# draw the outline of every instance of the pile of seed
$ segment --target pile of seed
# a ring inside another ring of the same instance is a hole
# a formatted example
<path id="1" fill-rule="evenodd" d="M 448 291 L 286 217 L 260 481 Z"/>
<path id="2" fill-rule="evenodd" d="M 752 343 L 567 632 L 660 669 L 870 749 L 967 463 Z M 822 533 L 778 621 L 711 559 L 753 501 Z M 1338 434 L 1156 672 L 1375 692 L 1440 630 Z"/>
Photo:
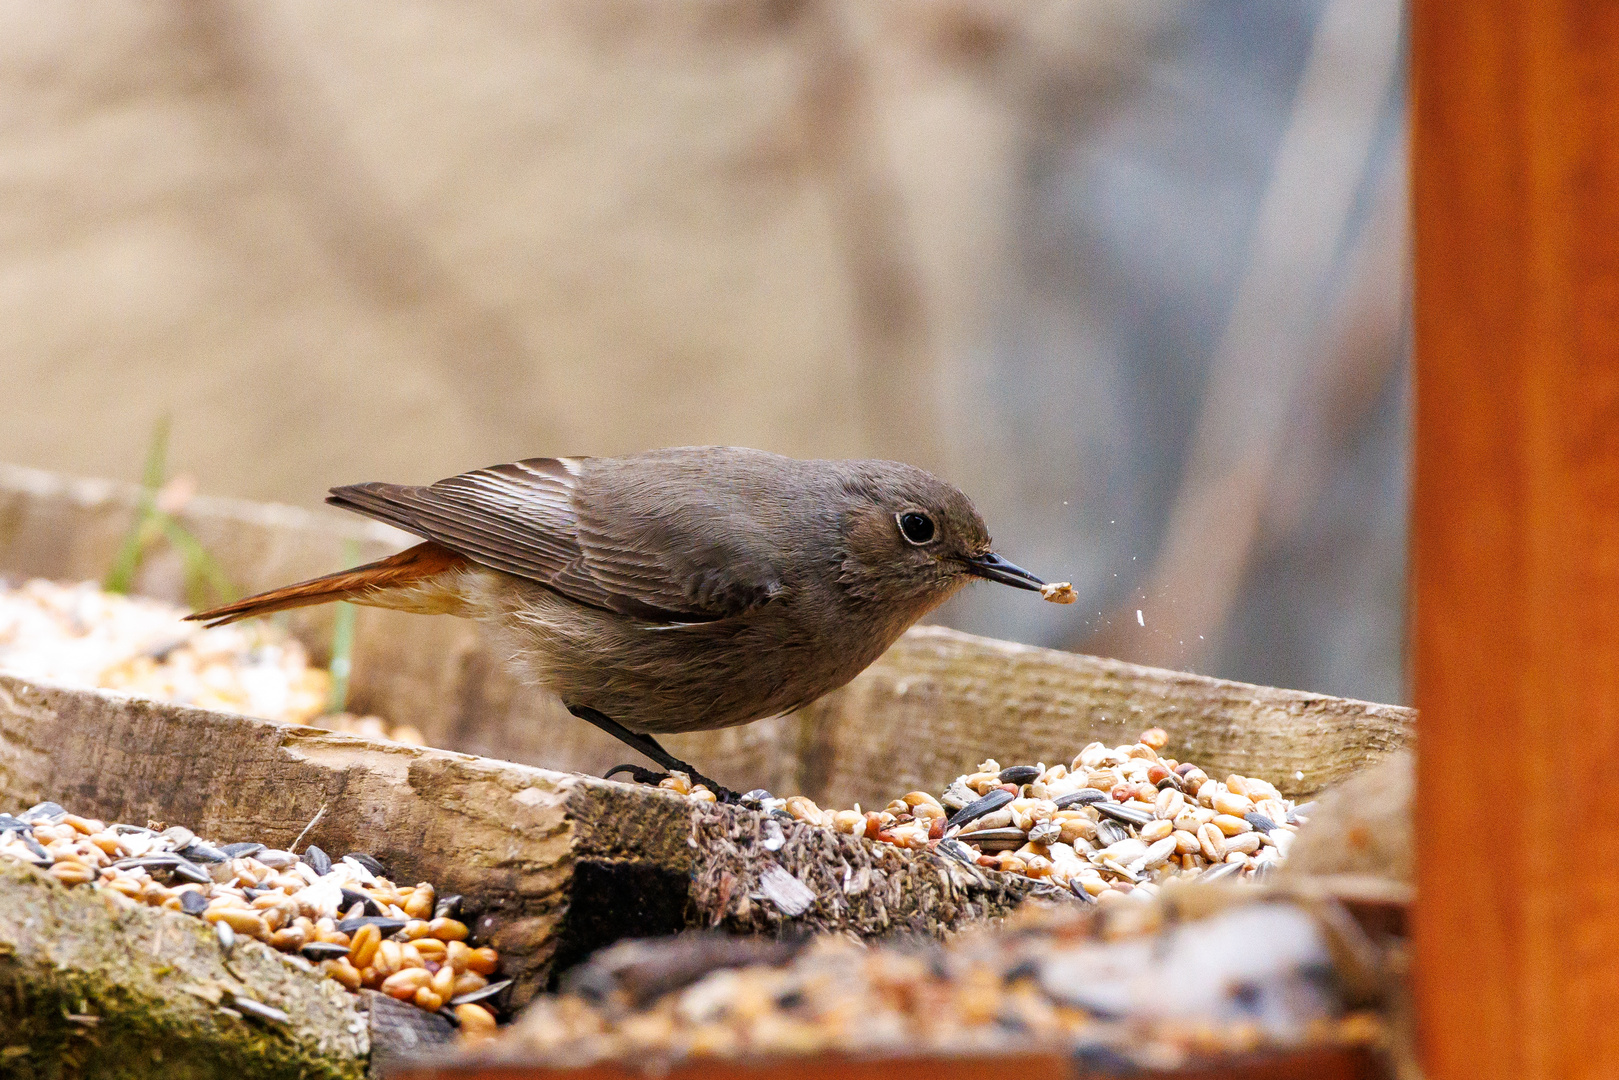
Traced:
<path id="1" fill-rule="evenodd" d="M 819 936 L 786 958 L 729 960 L 703 969 L 680 939 L 616 945 L 565 978 L 563 993 L 537 998 L 510 1028 L 470 1055 L 473 1062 L 579 1067 L 616 1058 L 651 1073 L 685 1059 L 846 1053 L 868 1055 L 1059 1053 L 1096 1056 L 1112 1075 L 1121 1063 L 1174 1070 L 1203 1055 L 1376 1040 L 1382 1030 L 1375 1014 L 1350 1012 L 1331 986 L 1332 959 L 1310 917 L 1285 902 L 1237 906 L 1203 920 L 1145 918 L 1105 927 L 1095 915 L 1162 915 L 1154 905 L 1131 905 L 1108 912 L 1026 905 L 998 931 L 975 931 L 943 944 L 918 940 L 867 946 L 841 935 Z"/>
<path id="2" fill-rule="evenodd" d="M 1170 738 L 1161 728 L 1143 732 L 1136 744 L 1112 747 L 1092 742 L 1068 763 L 1003 766 L 991 759 L 953 781 L 941 795 L 912 791 L 878 811 L 823 810 L 805 796 L 771 799 L 766 792 L 750 792 L 744 801 L 772 813 L 906 848 L 931 850 L 973 864 L 1056 882 L 1086 900 L 1111 901 L 1135 891 L 1149 897 L 1171 878 L 1262 879 L 1285 859 L 1299 826 L 1306 822 L 1311 805 L 1296 806 L 1267 781 L 1235 775 L 1217 781 L 1196 765 L 1161 755 Z M 661 783 L 696 800 L 713 801 L 715 794 L 677 773 Z"/>
<path id="3" fill-rule="evenodd" d="M 37 578 L 13 587 L 0 580 L 0 672 L 65 685 L 122 691 L 169 702 L 326 728 L 420 745 L 423 736 L 408 725 L 390 726 L 377 718 L 340 714 L 324 716 L 331 685 L 330 673 L 312 664 L 304 646 L 272 622 L 260 619 L 211 629 L 184 621 L 185 609 L 151 599 L 105 592 L 94 581 L 68 585 Z"/>
<path id="4" fill-rule="evenodd" d="M 365 987 L 451 1018 L 466 1036 L 484 1036 L 496 1028 L 493 999 L 509 985 L 509 980 L 491 982 L 500 961 L 495 949 L 470 946 L 468 925 L 458 919 L 460 896 L 438 896 L 432 884 L 395 885 L 372 856 L 355 852 L 335 860 L 313 844 L 298 854 L 257 843 L 214 844 L 179 826 L 151 828 L 86 819 L 45 801 L 18 815 L 0 814 L 0 854 L 42 869 L 66 885 L 94 886 L 122 906 L 145 904 L 196 916 L 214 926 L 222 948 L 228 952 L 245 936 L 309 963 L 354 993 Z"/>

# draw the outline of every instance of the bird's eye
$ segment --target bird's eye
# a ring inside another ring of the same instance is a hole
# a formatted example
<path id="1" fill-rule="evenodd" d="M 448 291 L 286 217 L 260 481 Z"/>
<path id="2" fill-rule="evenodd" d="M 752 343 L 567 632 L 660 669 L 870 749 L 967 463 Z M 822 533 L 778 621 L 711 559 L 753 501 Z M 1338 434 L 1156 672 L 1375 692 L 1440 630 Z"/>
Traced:
<path id="1" fill-rule="evenodd" d="M 930 543 L 935 537 L 935 526 L 933 521 L 928 515 L 917 512 L 906 512 L 897 516 L 898 524 L 903 537 L 912 545 L 924 545 Z"/>

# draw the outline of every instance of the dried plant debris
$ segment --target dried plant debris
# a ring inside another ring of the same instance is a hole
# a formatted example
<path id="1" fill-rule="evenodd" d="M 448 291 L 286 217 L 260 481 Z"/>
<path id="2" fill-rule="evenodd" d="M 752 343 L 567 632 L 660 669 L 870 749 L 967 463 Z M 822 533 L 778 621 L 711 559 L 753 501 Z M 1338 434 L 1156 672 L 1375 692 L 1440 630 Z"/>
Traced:
<path id="1" fill-rule="evenodd" d="M 93 582 L 67 585 L 37 578 L 15 587 L 0 581 L 0 671 L 26 678 L 73 686 L 121 691 L 169 702 L 326 728 L 420 745 L 425 740 L 409 726 L 391 727 L 378 718 L 344 714 L 324 716 L 331 688 L 331 674 L 312 664 L 303 645 L 271 622 L 260 620 L 208 629 L 183 621 L 186 609 L 151 599 L 107 592 Z"/>
<path id="2" fill-rule="evenodd" d="M 104 822 L 71 814 L 58 804 L 45 801 L 17 815 L 0 814 L 0 855 L 41 868 L 66 885 L 90 885 L 120 906 L 148 905 L 186 913 L 214 925 L 222 949 L 229 953 L 246 937 L 307 962 L 352 992 L 368 988 L 454 1020 L 465 1036 L 483 1036 L 495 1030 L 499 999 L 509 983 L 498 978 L 499 956 L 493 948 L 472 946 L 457 896 L 438 896 L 432 884 L 395 885 L 373 857 L 360 852 L 334 858 L 313 844 L 299 854 L 250 842 L 219 844 L 180 826 L 154 828 Z"/>
<path id="3" fill-rule="evenodd" d="M 471 1052 L 473 1060 L 571 1066 L 613 1059 L 653 1071 L 685 1059 L 825 1053 L 871 1054 L 1061 1052 L 1120 1057 L 1136 1065 L 1173 1069 L 1199 1055 L 1374 1041 L 1383 1035 L 1377 1015 L 1351 1009 L 1334 967 L 1328 933 L 1307 910 L 1282 900 L 1268 899 L 1189 918 L 1165 904 L 1131 905 L 1111 911 L 1028 905 L 995 931 L 975 931 L 943 945 L 921 939 L 869 946 L 839 935 L 749 949 L 726 947 L 704 935 L 622 944 L 605 951 L 569 977 L 561 994 L 536 999 L 505 1033 Z"/>
<path id="4" fill-rule="evenodd" d="M 1312 805 L 1296 805 L 1267 781 L 1235 775 L 1217 781 L 1195 765 L 1161 755 L 1169 736 L 1157 728 L 1143 732 L 1137 744 L 1114 747 L 1092 742 L 1068 763 L 1003 766 L 991 759 L 953 781 L 940 795 L 915 790 L 877 810 L 823 810 L 807 797 L 772 798 L 760 791 L 744 798 L 773 816 L 823 825 L 848 834 L 911 849 L 925 849 L 976 865 L 1020 874 L 1066 888 L 1084 900 L 1115 902 L 1134 892 L 1149 897 L 1170 880 L 1195 878 L 1206 881 L 1262 879 L 1282 863 Z M 661 784 L 698 801 L 713 801 L 714 794 L 677 773 Z"/>

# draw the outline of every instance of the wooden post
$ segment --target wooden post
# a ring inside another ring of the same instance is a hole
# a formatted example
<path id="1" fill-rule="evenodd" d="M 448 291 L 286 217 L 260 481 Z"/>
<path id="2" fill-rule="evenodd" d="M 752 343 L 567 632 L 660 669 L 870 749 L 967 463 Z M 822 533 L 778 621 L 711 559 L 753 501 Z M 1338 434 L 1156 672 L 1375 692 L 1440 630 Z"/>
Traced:
<path id="1" fill-rule="evenodd" d="M 1474 0 L 1468 3 L 1415 0 L 1412 24 L 1417 407 L 1413 521 L 1415 697 L 1419 708 L 1418 903 L 1414 924 L 1419 1035 L 1430 1080 L 1619 1076 L 1619 740 L 1619 6 L 1599 0 Z"/>

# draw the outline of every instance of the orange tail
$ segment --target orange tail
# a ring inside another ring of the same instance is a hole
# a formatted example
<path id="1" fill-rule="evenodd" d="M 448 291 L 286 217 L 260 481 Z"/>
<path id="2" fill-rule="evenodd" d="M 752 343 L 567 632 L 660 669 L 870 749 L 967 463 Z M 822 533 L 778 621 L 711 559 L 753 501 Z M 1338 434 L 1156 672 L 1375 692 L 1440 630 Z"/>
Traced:
<path id="1" fill-rule="evenodd" d="M 379 591 L 426 584 L 443 572 L 470 565 L 464 557 L 433 542 L 425 542 L 389 557 L 358 567 L 267 592 L 209 610 L 188 615 L 187 620 L 204 621 L 210 627 L 284 610 L 346 600 L 360 600 Z"/>

